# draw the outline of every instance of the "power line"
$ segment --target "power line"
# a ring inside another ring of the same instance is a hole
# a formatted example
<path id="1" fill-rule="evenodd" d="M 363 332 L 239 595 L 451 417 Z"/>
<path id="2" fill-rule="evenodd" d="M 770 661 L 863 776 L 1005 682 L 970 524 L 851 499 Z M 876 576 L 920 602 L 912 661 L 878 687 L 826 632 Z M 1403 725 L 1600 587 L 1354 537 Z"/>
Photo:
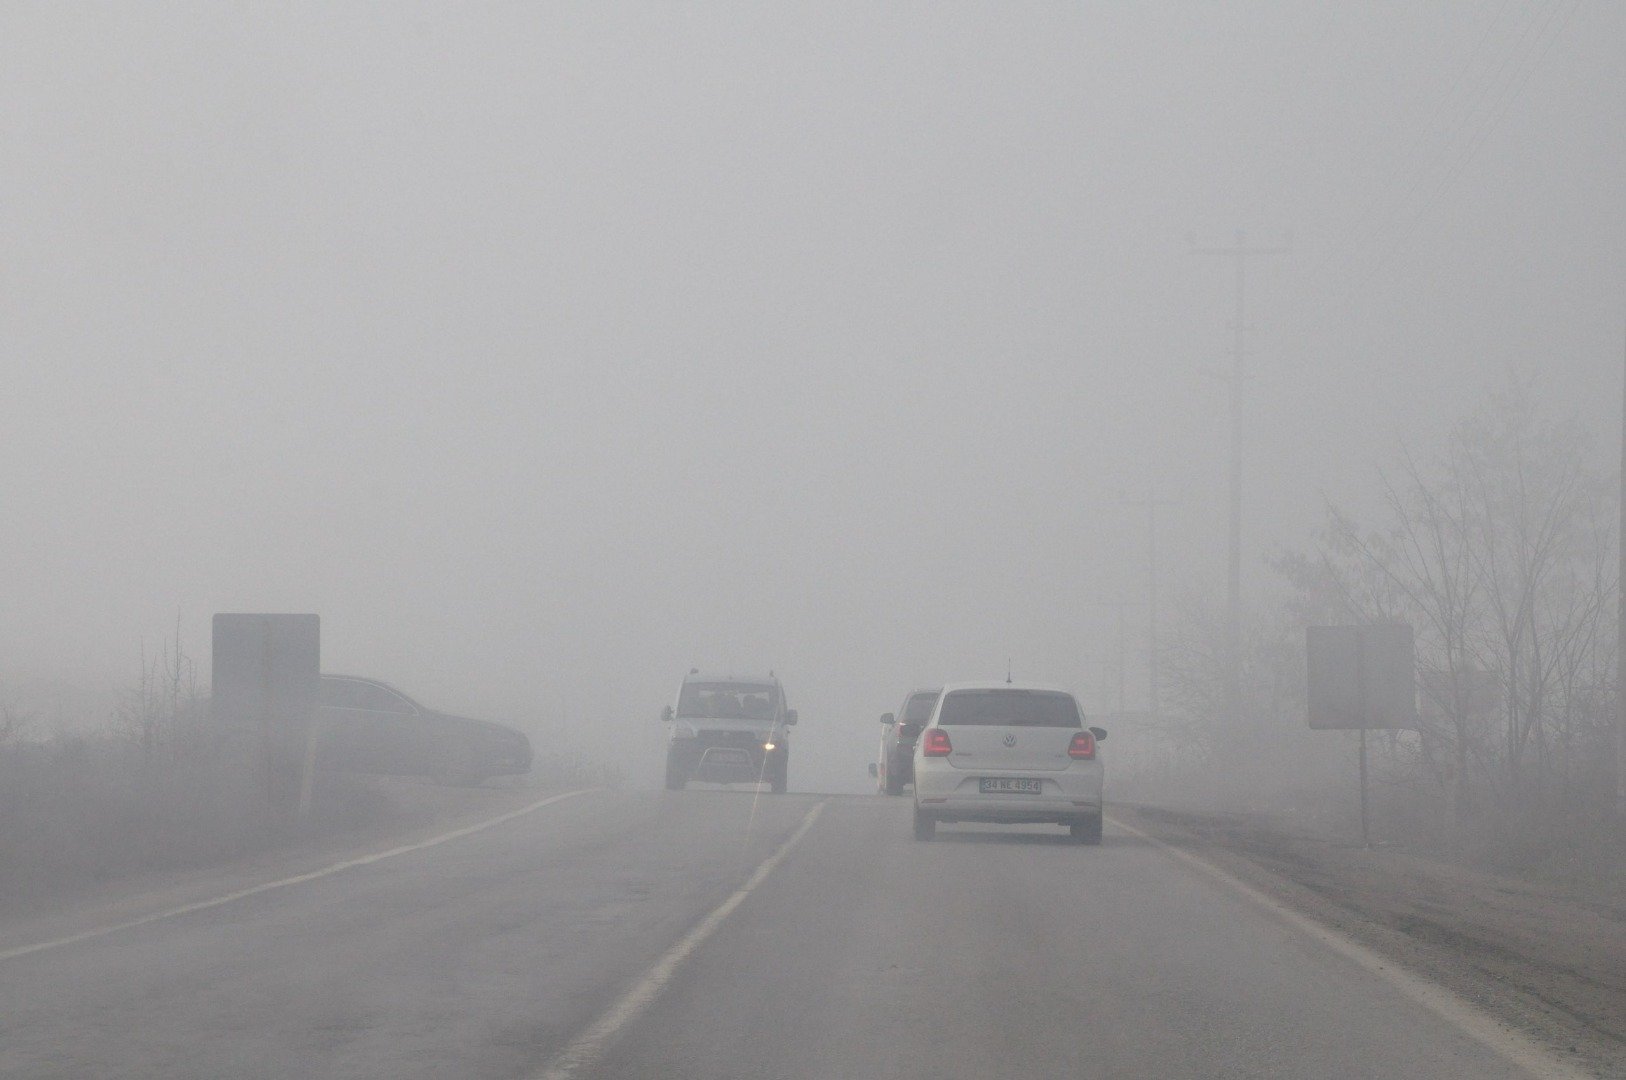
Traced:
<path id="1" fill-rule="evenodd" d="M 1357 225 L 1343 231 L 1345 241 L 1332 245 L 1300 280 L 1300 292 L 1313 287 L 1310 282 L 1338 260 L 1343 247 L 1342 264 L 1357 276 L 1345 292 L 1352 297 L 1390 265 L 1454 181 L 1488 141 L 1522 93 L 1523 89 L 1583 6 L 1579 0 L 1566 10 L 1560 0 L 1524 11 L 1505 51 L 1497 49 L 1480 76 L 1468 78 L 1481 47 L 1452 85 L 1470 84 L 1460 116 L 1435 142 L 1442 159 L 1433 163 L 1420 163 L 1389 203 L 1390 208 L 1373 228 L 1362 230 L 1365 223 L 1372 220 L 1371 207 L 1357 217 Z M 1301 340 L 1335 316 L 1333 305 L 1314 305 L 1314 319 L 1287 329 L 1291 341 Z M 1481 39 L 1481 45 L 1488 40 L 1501 13 L 1499 8 Z M 1547 33 L 1562 13 L 1556 32 Z M 1413 199 L 1419 192 L 1427 192 L 1420 202 Z"/>
<path id="2" fill-rule="evenodd" d="M 1385 200 L 1382 190 L 1373 194 L 1351 224 L 1342 230 L 1341 238 L 1329 245 L 1323 256 L 1312 265 L 1308 276 L 1317 277 L 1335 260 L 1341 247 L 1357 248 L 1363 234 L 1374 237 L 1382 234 L 1406 199 L 1428 171 L 1427 160 L 1432 154 L 1448 150 L 1468 119 L 1477 108 L 1477 104 L 1466 110 L 1441 133 L 1434 132 L 1436 118 L 1445 113 L 1472 71 L 1491 39 L 1509 0 L 1502 0 L 1488 20 L 1465 64 L 1459 69 L 1445 93 L 1436 98 L 1420 131 L 1411 142 L 1401 159 L 1413 163 L 1414 180 L 1400 198 Z M 1468 96 L 1469 103 L 1483 96 L 1484 83 L 1476 78 Z M 1367 226 L 1376 220 L 1377 226 L 1369 230 Z"/>
<path id="3" fill-rule="evenodd" d="M 1380 252 L 1365 274 L 1357 280 L 1355 288 L 1361 288 L 1386 269 L 1462 172 L 1494 133 L 1580 7 L 1580 0 L 1576 0 L 1566 13 L 1556 32 L 1549 36 L 1547 32 L 1564 9 L 1556 3 L 1549 8 L 1545 19 L 1534 18 L 1525 30 L 1536 27 L 1536 33 L 1507 81 L 1501 84 L 1486 112 L 1487 120 L 1467 141 L 1455 159 L 1449 163 L 1408 218 L 1401 224 L 1399 232 Z M 1509 54 L 1510 61 L 1523 45 L 1526 34 L 1521 34 L 1519 42 Z M 1498 79 L 1507 66 L 1505 61 L 1497 73 Z M 1408 197 L 1420 185 L 1415 183 L 1407 193 Z"/>

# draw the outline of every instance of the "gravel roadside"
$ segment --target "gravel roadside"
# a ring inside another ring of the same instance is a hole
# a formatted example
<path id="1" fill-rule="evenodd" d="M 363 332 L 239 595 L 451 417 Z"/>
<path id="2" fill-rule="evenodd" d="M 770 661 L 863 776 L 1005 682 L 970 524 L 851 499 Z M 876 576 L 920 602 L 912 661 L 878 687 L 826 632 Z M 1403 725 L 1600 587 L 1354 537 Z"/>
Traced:
<path id="1" fill-rule="evenodd" d="M 1626 898 L 1603 890 L 1552 889 L 1415 856 L 1289 833 L 1266 819 L 1120 805 L 1113 815 L 1174 846 L 1194 851 L 1244 880 L 1458 993 L 1494 1016 L 1529 1033 L 1600 1076 L 1626 1080 Z"/>

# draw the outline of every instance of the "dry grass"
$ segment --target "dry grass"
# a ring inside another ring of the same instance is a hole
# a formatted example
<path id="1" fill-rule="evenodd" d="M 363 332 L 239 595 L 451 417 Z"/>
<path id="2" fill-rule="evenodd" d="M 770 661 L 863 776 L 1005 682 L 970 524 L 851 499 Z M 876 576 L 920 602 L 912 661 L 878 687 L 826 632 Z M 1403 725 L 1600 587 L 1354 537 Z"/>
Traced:
<path id="1" fill-rule="evenodd" d="M 210 720 L 207 696 L 197 688 L 193 663 L 175 645 L 143 659 L 140 678 L 122 696 L 115 714 L 94 733 L 35 739 L 31 718 L 0 702 L 0 910 L 29 907 L 128 875 L 177 873 L 216 866 L 281 847 L 361 830 L 383 833 L 423 826 L 440 805 L 422 789 L 343 772 L 318 772 L 309 815 L 301 820 L 290 809 L 286 792 L 274 798 L 255 755 L 225 737 Z M 587 761 L 562 754 L 543 754 L 522 783 L 528 787 L 619 785 L 619 775 Z"/>
<path id="2" fill-rule="evenodd" d="M 156 754 L 117 732 L 101 736 L 0 746 L 0 866 L 0 906 L 21 903 L 134 873 L 180 871 L 225 862 L 303 837 L 373 824 L 396 813 L 391 799 L 361 777 L 330 773 L 320 778 L 309 819 L 301 821 L 271 804 L 263 784 L 230 764 L 218 748 L 203 744 L 179 753 Z"/>

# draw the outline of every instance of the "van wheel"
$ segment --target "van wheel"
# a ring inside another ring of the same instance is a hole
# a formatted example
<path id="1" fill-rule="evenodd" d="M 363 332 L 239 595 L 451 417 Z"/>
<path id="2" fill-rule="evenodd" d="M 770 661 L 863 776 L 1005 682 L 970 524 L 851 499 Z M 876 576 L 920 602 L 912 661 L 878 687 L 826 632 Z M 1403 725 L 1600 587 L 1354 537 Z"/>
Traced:
<path id="1" fill-rule="evenodd" d="M 782 794 L 786 792 L 788 785 L 788 752 L 779 758 L 777 762 L 772 768 L 770 776 L 770 787 L 771 793 Z"/>
<path id="2" fill-rule="evenodd" d="M 1071 838 L 1076 842 L 1087 845 L 1100 845 L 1102 838 L 1102 816 L 1098 814 L 1080 821 L 1073 822 L 1069 829 Z"/>
<path id="3" fill-rule="evenodd" d="M 914 811 L 913 826 L 913 834 L 915 839 L 919 841 L 930 841 L 935 837 L 936 822 L 934 818 L 923 814 L 917 806 Z"/>

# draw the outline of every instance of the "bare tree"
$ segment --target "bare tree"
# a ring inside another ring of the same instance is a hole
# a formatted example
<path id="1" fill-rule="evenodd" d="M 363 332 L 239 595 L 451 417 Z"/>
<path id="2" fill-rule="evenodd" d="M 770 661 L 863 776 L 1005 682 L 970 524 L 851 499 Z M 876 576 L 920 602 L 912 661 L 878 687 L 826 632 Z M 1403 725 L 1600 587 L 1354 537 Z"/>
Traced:
<path id="1" fill-rule="evenodd" d="M 1398 619 L 1414 625 L 1428 716 L 1444 717 L 1443 726 L 1424 722 L 1420 750 L 1432 776 L 1449 788 L 1458 835 L 1475 815 L 1474 779 L 1514 812 L 1546 796 L 1552 778 L 1571 779 L 1595 732 L 1603 730 L 1611 698 L 1607 662 L 1611 649 L 1613 507 L 1583 432 L 1542 419 L 1529 385 L 1519 382 L 1454 428 L 1439 459 L 1427 464 L 1407 453 L 1395 473 L 1382 475 L 1387 528 L 1367 533 L 1333 507 L 1314 554 L 1285 556 L 1275 564 L 1297 591 L 1300 619 L 1363 622 Z M 1488 723 L 1483 690 L 1494 679 L 1500 724 Z M 1450 746 L 1449 769 L 1433 760 L 1440 743 Z"/>

